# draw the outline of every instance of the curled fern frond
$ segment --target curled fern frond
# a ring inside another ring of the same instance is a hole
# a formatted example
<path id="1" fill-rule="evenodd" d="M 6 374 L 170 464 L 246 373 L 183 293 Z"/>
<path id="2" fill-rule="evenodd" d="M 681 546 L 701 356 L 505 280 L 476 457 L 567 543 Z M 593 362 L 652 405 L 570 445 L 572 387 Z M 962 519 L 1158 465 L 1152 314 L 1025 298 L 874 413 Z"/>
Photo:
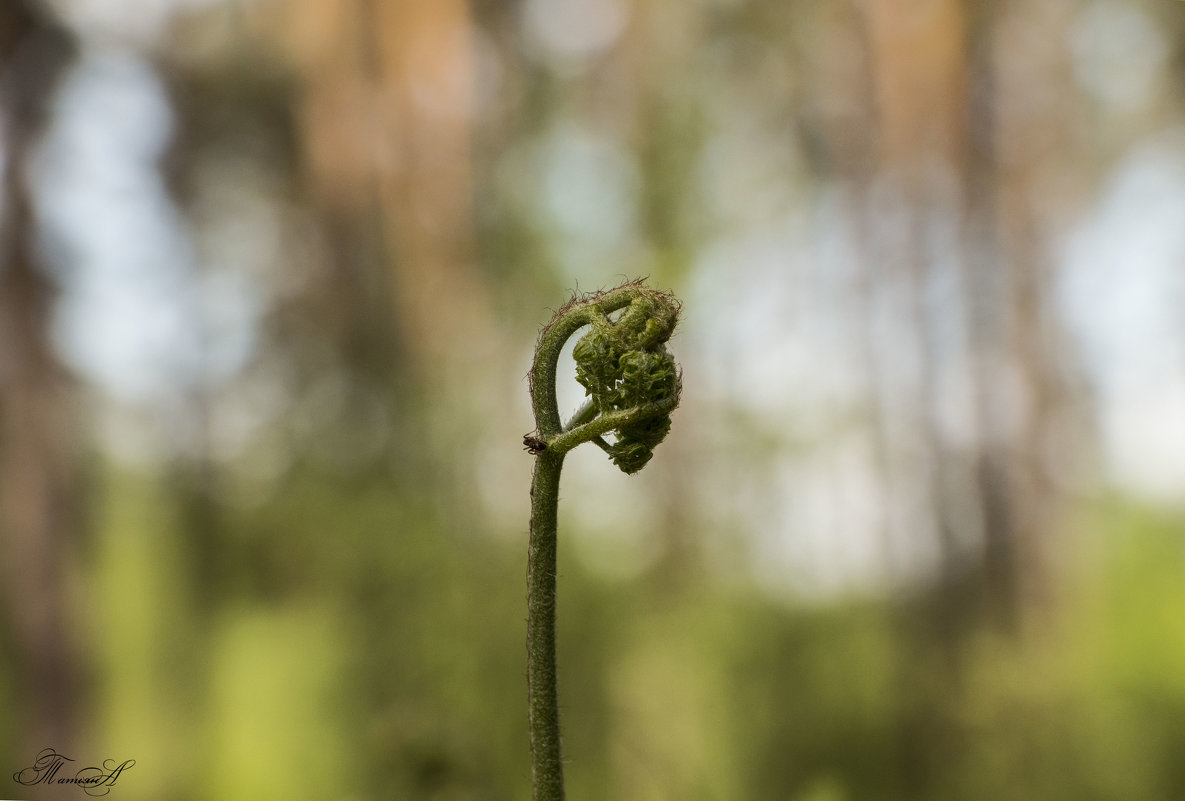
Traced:
<path id="1" fill-rule="evenodd" d="M 564 796 L 555 653 L 555 585 L 559 479 L 566 452 L 587 441 L 606 450 L 615 464 L 628 475 L 643 469 L 671 428 L 671 413 L 680 401 L 681 374 L 666 346 L 676 327 L 681 306 L 673 295 L 648 288 L 639 280 L 603 292 L 573 297 L 540 332 L 529 378 L 536 431 L 523 437 L 524 448 L 536 459 L 531 492 L 531 517 L 528 557 L 527 673 L 529 692 L 528 718 L 532 757 L 533 801 L 563 801 Z M 559 416 L 555 390 L 558 357 L 566 341 L 585 325 L 592 328 L 574 347 L 578 379 L 591 399 L 563 426 Z M 603 438 L 611 433 L 612 444 Z"/>
<path id="2" fill-rule="evenodd" d="M 648 292 L 637 296 L 617 322 L 593 326 L 592 330 L 579 340 L 573 352 L 577 370 L 577 379 L 602 415 L 634 409 L 653 408 L 659 402 L 673 399 L 677 403 L 680 379 L 677 366 L 665 344 L 677 324 L 678 306 L 668 294 Z M 666 436 L 670 429 L 670 410 L 649 415 L 634 416 L 612 431 L 617 440 L 609 446 L 610 457 L 619 468 L 628 474 L 636 473 L 651 459 L 654 449 Z"/>

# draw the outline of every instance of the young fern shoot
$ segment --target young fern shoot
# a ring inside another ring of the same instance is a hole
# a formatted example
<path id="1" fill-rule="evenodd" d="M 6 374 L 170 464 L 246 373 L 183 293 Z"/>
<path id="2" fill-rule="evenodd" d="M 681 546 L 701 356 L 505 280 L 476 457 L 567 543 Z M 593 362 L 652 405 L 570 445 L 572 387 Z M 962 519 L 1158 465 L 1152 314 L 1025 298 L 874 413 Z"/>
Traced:
<path id="1" fill-rule="evenodd" d="M 536 426 L 535 433 L 524 437 L 524 448 L 536 458 L 531 491 L 531 516 L 528 555 L 528 711 L 532 759 L 533 801 L 564 801 L 555 653 L 555 605 L 558 490 L 564 455 L 578 445 L 590 441 L 601 447 L 625 474 L 641 471 L 670 429 L 670 415 L 679 402 L 681 383 L 679 369 L 665 346 L 676 326 L 681 304 L 672 294 L 651 289 L 638 280 L 607 291 L 575 297 L 555 314 L 539 335 L 530 376 L 530 390 Z M 584 325 L 592 328 L 574 346 L 577 377 L 590 399 L 563 425 L 556 400 L 556 374 L 560 351 L 568 339 Z"/>

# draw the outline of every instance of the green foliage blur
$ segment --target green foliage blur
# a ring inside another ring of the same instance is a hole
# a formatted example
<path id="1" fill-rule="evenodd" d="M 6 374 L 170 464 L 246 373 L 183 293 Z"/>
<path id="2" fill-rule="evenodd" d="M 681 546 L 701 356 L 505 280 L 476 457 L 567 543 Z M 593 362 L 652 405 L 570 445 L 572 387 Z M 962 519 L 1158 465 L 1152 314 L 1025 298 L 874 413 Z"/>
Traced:
<path id="1" fill-rule="evenodd" d="M 1174 799 L 1185 791 L 1179 753 L 1185 716 L 1185 567 L 1181 522 L 1110 501 L 1084 507 L 1059 595 L 1062 612 L 1022 641 L 981 629 L 944 651 L 924 621 L 927 596 L 787 605 L 749 586 L 708 580 L 701 569 L 667 563 L 627 580 L 599 576 L 561 547 L 560 662 L 570 795 L 590 799 Z M 98 708 L 89 742 L 138 761 L 119 794 L 125 798 L 345 798 L 508 799 L 528 797 L 523 672 L 523 543 L 456 531 L 431 511 L 378 485 L 347 486 L 296 477 L 271 503 L 221 522 L 229 567 L 212 608 L 185 546 L 183 513 L 160 484 L 114 471 L 93 554 L 89 633 L 97 659 Z"/>

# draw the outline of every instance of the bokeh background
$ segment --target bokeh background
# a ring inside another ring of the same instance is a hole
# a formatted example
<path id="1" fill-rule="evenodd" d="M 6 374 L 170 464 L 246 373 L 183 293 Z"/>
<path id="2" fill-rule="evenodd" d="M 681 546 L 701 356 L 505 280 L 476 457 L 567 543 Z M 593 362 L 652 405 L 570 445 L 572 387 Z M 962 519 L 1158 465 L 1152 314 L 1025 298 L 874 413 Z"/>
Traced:
<path id="1" fill-rule="evenodd" d="M 699 801 L 1180 801 L 1185 795 L 1185 3 L 1156 0 L 1 0 L 0 26 L 0 795 L 36 799 L 81 797 L 7 779 L 48 745 L 84 763 L 135 758 L 109 797 L 132 801 L 525 799 L 530 795 L 525 705 L 525 545 L 531 460 L 520 440 L 532 428 L 525 377 L 536 332 L 568 295 L 645 275 L 686 302 L 674 350 L 684 369 L 684 398 L 671 435 L 644 473 L 626 478 L 591 447 L 569 456 L 561 506 L 559 656 L 570 798 Z M 581 402 L 569 364 L 559 391 L 564 410 Z"/>

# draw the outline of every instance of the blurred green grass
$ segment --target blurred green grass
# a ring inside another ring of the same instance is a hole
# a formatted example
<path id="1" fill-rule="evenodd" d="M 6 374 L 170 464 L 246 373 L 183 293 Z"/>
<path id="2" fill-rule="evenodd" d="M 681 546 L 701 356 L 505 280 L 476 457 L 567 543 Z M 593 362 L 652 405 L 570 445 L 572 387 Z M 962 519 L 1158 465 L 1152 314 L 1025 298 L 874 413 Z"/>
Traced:
<path id="1" fill-rule="evenodd" d="M 700 571 L 688 582 L 655 575 L 611 579 L 585 568 L 572 548 L 561 548 L 560 659 L 570 794 L 580 799 L 984 799 L 1176 799 L 1185 792 L 1179 749 L 1185 741 L 1185 548 L 1180 519 L 1112 499 L 1082 504 L 1064 533 L 1071 559 L 1051 613 L 1018 638 L 982 626 L 962 634 L 949 652 L 918 627 L 913 602 L 890 596 L 794 604 Z M 510 799 L 528 795 L 523 674 L 523 554 L 515 541 L 448 530 L 438 515 L 383 490 L 296 484 L 263 506 L 225 517 L 226 573 L 233 577 L 249 559 L 257 582 L 227 578 L 232 590 L 203 607 L 185 551 L 182 515 L 157 479 L 112 469 L 85 571 L 93 591 L 88 638 L 96 654 L 96 721 L 89 745 L 138 760 L 119 797 L 251 799 L 327 798 Z"/>

